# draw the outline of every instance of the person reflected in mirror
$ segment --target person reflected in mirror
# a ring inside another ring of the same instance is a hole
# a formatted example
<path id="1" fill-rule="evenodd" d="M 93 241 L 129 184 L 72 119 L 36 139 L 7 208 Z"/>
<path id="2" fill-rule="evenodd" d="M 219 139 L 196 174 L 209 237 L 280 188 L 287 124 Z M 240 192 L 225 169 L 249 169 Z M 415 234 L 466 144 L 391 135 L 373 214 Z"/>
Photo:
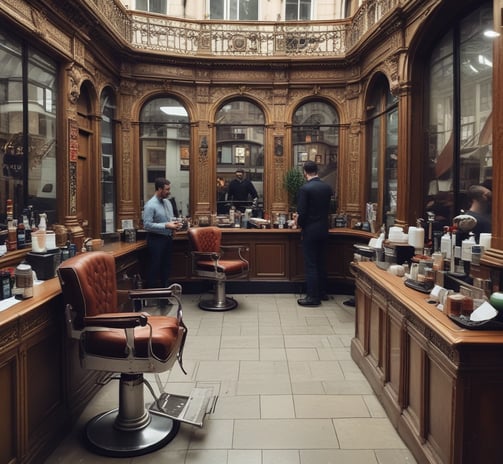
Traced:
<path id="1" fill-rule="evenodd" d="M 251 207 L 256 209 L 258 202 L 258 194 L 253 184 L 249 179 L 245 177 L 245 173 L 243 169 L 240 168 L 235 171 L 235 178 L 230 182 L 228 190 L 227 200 L 236 207 L 236 209 L 245 213 L 245 209 Z"/>
<path id="2" fill-rule="evenodd" d="M 307 182 L 300 187 L 298 194 L 296 223 L 301 229 L 301 241 L 303 253 L 306 284 L 306 297 L 296 300 L 300 306 L 319 306 L 322 300 L 328 300 L 327 285 L 326 257 L 329 234 L 329 209 L 333 191 L 331 187 L 318 176 L 318 165 L 312 161 L 306 161 L 303 167 L 303 174 Z"/>
<path id="3" fill-rule="evenodd" d="M 147 247 L 148 255 L 147 288 L 167 287 L 171 269 L 173 242 L 173 236 L 174 232 L 182 227 L 182 223 L 176 220 L 176 216 L 173 210 L 172 204 L 168 199 L 171 189 L 170 181 L 164 178 L 157 178 L 154 183 L 155 189 L 155 193 L 144 206 L 143 219 L 144 227 L 147 232 Z"/>
<path id="4" fill-rule="evenodd" d="M 216 181 L 217 201 L 217 215 L 223 215 L 228 213 L 227 196 L 227 188 L 225 178 L 218 176 Z"/>
<path id="5" fill-rule="evenodd" d="M 483 185 L 473 185 L 468 189 L 467 196 L 469 204 L 469 208 L 465 213 L 475 218 L 477 222 L 475 226 L 471 231 L 475 236 L 475 241 L 479 242 L 480 233 L 491 233 L 492 225 L 491 217 L 492 201 L 492 191 L 487 187 Z"/>

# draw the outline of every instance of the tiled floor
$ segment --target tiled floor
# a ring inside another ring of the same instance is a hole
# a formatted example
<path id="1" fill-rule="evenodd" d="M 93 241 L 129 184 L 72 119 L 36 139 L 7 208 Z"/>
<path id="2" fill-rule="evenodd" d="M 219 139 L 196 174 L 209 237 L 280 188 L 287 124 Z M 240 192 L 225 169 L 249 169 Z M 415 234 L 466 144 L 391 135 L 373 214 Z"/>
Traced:
<path id="1" fill-rule="evenodd" d="M 101 390 L 84 412 L 72 432 L 45 463 L 112 463 L 135 464 L 160 462 L 186 464 L 398 464 L 416 462 L 392 426 L 366 380 L 350 357 L 350 341 L 354 332 L 354 308 L 344 305 L 348 296 L 333 296 L 319 308 L 304 308 L 295 304 L 299 295 L 285 294 L 264 294 L 260 295 L 235 295 L 240 305 L 233 311 L 217 313 L 203 311 L 197 308 L 198 295 L 183 295 L 184 319 L 189 329 L 184 359 L 188 375 L 184 376 L 177 365 L 162 377 L 171 393 L 188 394 L 193 386 L 211 386 L 219 395 L 214 414 L 208 416 L 202 429 L 183 424 L 176 438 L 164 448 L 146 455 L 132 458 L 108 458 L 95 455 L 86 450 L 80 440 L 83 424 L 98 413 L 117 406 L 118 384 L 114 381 Z"/>

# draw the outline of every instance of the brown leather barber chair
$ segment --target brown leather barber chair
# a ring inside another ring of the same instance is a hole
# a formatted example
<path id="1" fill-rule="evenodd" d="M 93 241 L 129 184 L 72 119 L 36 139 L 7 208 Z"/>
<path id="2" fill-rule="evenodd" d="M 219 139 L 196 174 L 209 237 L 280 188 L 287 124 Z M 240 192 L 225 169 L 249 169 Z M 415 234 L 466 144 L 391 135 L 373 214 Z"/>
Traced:
<path id="1" fill-rule="evenodd" d="M 145 407 L 144 400 L 144 373 L 156 373 L 169 370 L 177 359 L 182 367 L 182 353 L 187 330 L 183 322 L 180 298 L 181 287 L 175 284 L 167 289 L 133 290 L 129 292 L 130 299 L 142 301 L 149 298 L 174 298 L 178 305 L 175 317 L 153 315 L 142 312 L 118 312 L 115 259 L 110 253 L 98 251 L 80 254 L 61 263 L 57 270 L 66 306 L 66 315 L 69 332 L 79 340 L 80 361 L 83 368 L 116 373 L 120 373 L 118 408 L 98 415 L 87 423 L 85 437 L 92 450 L 100 454 L 120 457 L 141 455 L 155 450 L 165 445 L 175 437 L 179 428 L 179 422 Z"/>
<path id="2" fill-rule="evenodd" d="M 241 278 L 247 275 L 249 271 L 249 263 L 242 255 L 243 250 L 248 249 L 242 245 L 221 245 L 222 233 L 221 229 L 217 227 L 197 227 L 187 229 L 192 251 L 191 250 L 192 264 L 192 275 L 215 281 L 215 290 L 213 299 L 204 299 L 199 302 L 199 307 L 204 310 L 223 311 L 234 309 L 238 304 L 236 300 L 226 295 L 225 284 L 226 280 L 231 279 Z"/>

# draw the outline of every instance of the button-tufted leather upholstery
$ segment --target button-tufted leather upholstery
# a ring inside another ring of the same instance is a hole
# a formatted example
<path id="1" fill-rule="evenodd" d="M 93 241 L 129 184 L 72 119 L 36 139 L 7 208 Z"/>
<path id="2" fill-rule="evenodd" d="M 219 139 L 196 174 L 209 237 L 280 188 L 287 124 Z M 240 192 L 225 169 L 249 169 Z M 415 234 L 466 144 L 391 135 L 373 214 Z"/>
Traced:
<path id="1" fill-rule="evenodd" d="M 98 324 L 91 319 L 95 316 L 118 313 L 117 302 L 117 290 L 115 268 L 115 259 L 110 253 L 96 251 L 79 255 L 63 262 L 58 269 L 64 297 L 67 304 L 69 303 L 75 312 L 74 329 L 81 330 L 87 325 Z M 149 326 L 137 327 L 134 332 L 135 357 L 149 357 L 148 344 L 151 336 L 151 345 L 153 354 L 161 360 L 167 361 L 177 347 L 179 339 L 183 334 L 183 329 L 175 317 L 160 316 L 148 316 Z M 85 353 L 114 358 L 127 358 L 126 335 L 123 329 L 102 330 L 86 332 L 82 340 Z"/>

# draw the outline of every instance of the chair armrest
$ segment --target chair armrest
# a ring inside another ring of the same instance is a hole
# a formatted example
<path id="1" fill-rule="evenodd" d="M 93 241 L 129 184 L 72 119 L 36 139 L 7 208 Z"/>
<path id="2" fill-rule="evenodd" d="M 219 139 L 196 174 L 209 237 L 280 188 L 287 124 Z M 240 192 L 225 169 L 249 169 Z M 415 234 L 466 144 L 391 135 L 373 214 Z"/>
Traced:
<path id="1" fill-rule="evenodd" d="M 192 251 L 191 253 L 193 258 L 197 259 L 202 258 L 208 258 L 214 261 L 216 261 L 221 258 L 221 254 L 216 252 L 206 252 Z"/>
<path id="2" fill-rule="evenodd" d="M 114 313 L 102 314 L 95 316 L 88 316 L 84 318 L 84 324 L 87 326 L 110 328 L 124 329 L 147 325 L 149 315 L 145 313 L 125 312 L 123 313 Z"/>
<path id="3" fill-rule="evenodd" d="M 154 298 L 169 297 L 173 296 L 173 290 L 166 288 L 151 288 L 149 289 L 143 289 L 129 290 L 128 295 L 130 299 L 149 299 Z"/>
<path id="4" fill-rule="evenodd" d="M 247 260 L 242 254 L 243 251 L 249 251 L 249 247 L 246 245 L 237 244 L 235 245 L 221 245 L 222 253 L 223 254 L 227 251 L 233 251 L 237 252 L 238 255 L 241 260 L 248 262 Z"/>

